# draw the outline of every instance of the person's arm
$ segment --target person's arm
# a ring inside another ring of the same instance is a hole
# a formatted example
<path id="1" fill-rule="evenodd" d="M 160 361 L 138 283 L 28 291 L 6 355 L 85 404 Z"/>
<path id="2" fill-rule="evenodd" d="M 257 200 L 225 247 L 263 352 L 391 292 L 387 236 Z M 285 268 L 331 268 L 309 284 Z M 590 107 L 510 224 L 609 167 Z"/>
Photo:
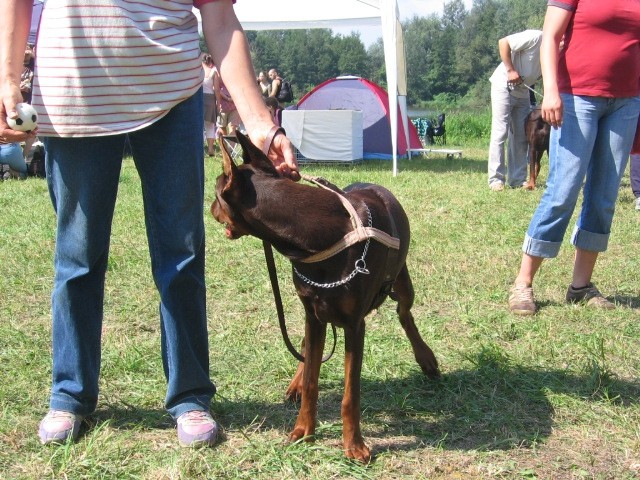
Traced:
<path id="1" fill-rule="evenodd" d="M 541 107 L 543 119 L 548 123 L 554 127 L 558 127 L 562 125 L 563 111 L 563 106 L 561 98 L 559 94 L 557 82 L 557 73 L 558 57 L 560 49 L 560 44 L 565 33 L 568 25 L 573 15 L 572 11 L 560 7 L 548 6 L 546 13 L 543 28 L 543 33 L 541 47 L 541 65 L 544 87 L 544 95 Z"/>
<path id="2" fill-rule="evenodd" d="M 498 45 L 499 54 L 502 62 L 505 65 L 507 73 L 507 81 L 509 86 L 514 86 L 518 85 L 523 82 L 520 74 L 516 69 L 513 64 L 511 55 L 512 51 L 507 37 L 504 37 L 499 40 Z"/>
<path id="3" fill-rule="evenodd" d="M 24 0 L 1 0 L 0 5 L 0 136 L 4 141 L 13 142 L 19 142 L 35 136 L 35 132 L 30 134 L 9 129 L 5 117 L 17 118 L 18 114 L 15 108 L 17 104 L 22 102 L 22 95 L 20 91 L 21 75 L 24 67 L 23 60 L 29 32 L 32 9 L 32 2 Z"/>
<path id="4" fill-rule="evenodd" d="M 235 14 L 231 0 L 219 0 L 204 4 L 200 9 L 203 31 L 208 48 L 224 80 L 251 140 L 256 146 L 262 149 L 270 132 L 275 125 L 255 81 L 256 76 L 251 63 L 248 44 L 241 26 Z M 299 172 L 290 141 L 282 134 L 277 134 L 273 139 L 268 156 L 280 173 L 293 179 L 299 179 Z"/>

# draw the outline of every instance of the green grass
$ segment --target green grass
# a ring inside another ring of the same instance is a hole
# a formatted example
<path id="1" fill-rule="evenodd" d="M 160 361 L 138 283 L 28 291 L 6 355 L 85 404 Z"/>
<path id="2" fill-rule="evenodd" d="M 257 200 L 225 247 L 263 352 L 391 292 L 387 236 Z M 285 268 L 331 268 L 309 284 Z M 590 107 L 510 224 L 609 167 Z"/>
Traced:
<path id="1" fill-rule="evenodd" d="M 106 291 L 101 392 L 98 409 L 77 444 L 42 448 L 36 436 L 38 422 L 47 409 L 50 380 L 50 303 L 54 217 L 44 180 L 0 182 L 0 478 L 181 479 L 193 478 L 302 479 L 353 478 L 390 479 L 637 478 L 640 473 L 640 255 L 640 215 L 634 210 L 627 176 L 623 181 L 608 251 L 599 258 L 594 281 L 620 307 L 613 311 L 595 311 L 562 303 L 571 273 L 573 249 L 566 240 L 558 258 L 544 263 L 536 281 L 536 293 L 541 309 L 534 318 L 510 316 L 506 308 L 507 292 L 519 265 L 523 235 L 543 190 L 490 192 L 486 185 L 486 149 L 465 147 L 463 159 L 423 158 L 399 161 L 399 176 L 392 178 L 390 162 L 368 162 L 353 167 L 304 166 L 304 173 L 323 176 L 341 186 L 357 181 L 377 182 L 390 188 L 403 203 L 412 224 L 412 242 L 408 262 L 417 296 L 413 311 L 419 328 L 439 359 L 444 376 L 438 382 L 423 378 L 389 301 L 368 318 L 362 390 L 363 432 L 376 457 L 369 467 L 346 460 L 341 453 L 342 337 L 339 330 L 337 355 L 321 370 L 318 431 L 315 443 L 285 444 L 298 408 L 281 400 L 297 364 L 282 342 L 260 242 L 252 237 L 228 242 L 221 227 L 206 213 L 208 263 L 206 275 L 212 377 L 219 388 L 211 410 L 224 428 L 219 445 L 210 450 L 179 449 L 172 422 L 163 409 L 165 385 L 160 358 L 158 299 L 150 274 L 138 176 L 130 160 L 124 163 L 114 224 Z M 302 309 L 292 288 L 287 260 L 276 256 L 290 333 L 296 344 L 303 329 Z M 207 160 L 206 211 L 213 198 L 214 178 L 220 170 L 219 159 Z"/>

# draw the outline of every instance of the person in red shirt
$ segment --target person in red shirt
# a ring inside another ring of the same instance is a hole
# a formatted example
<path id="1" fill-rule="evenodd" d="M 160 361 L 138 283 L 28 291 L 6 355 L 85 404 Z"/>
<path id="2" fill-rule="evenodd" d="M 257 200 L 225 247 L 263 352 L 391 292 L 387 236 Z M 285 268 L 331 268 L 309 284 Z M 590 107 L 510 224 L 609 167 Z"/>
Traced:
<path id="1" fill-rule="evenodd" d="M 583 195 L 583 202 L 571 240 L 576 250 L 572 280 L 565 297 L 567 302 L 585 304 L 591 307 L 611 309 L 616 307 L 601 294 L 591 281 L 598 254 L 606 250 L 619 187 L 631 149 L 640 107 L 640 1 L 612 0 L 605 2 L 594 0 L 549 0 L 544 23 L 541 50 L 541 64 L 545 90 L 541 109 L 544 120 L 552 125 L 549 154 L 550 160 L 547 188 L 531 221 L 523 245 L 523 255 L 519 272 L 509 295 L 510 312 L 521 315 L 533 315 L 536 310 L 532 286 L 535 275 L 544 259 L 556 257 L 581 191 Z M 564 48 L 560 51 L 559 46 L 564 39 Z"/>

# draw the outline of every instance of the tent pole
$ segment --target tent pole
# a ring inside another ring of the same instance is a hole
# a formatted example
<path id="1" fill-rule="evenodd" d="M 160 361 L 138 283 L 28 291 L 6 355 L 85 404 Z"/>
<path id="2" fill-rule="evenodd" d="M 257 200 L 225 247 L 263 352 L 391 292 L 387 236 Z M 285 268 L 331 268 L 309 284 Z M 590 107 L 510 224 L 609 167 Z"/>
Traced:
<path id="1" fill-rule="evenodd" d="M 393 177 L 397 176 L 398 131 L 398 82 L 397 35 L 397 27 L 398 9 L 396 0 L 382 0 L 381 5 L 381 16 L 383 31 L 383 39 L 389 103 L 389 115 L 391 126 L 391 136 L 393 167 Z"/>

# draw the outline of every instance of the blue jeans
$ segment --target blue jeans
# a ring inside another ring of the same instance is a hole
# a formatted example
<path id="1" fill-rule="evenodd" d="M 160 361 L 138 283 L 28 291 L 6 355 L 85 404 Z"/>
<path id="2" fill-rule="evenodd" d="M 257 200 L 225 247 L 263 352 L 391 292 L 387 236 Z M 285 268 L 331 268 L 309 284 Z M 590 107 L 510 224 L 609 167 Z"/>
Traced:
<path id="1" fill-rule="evenodd" d="M 573 245 L 586 251 L 603 252 L 607 248 L 620 182 L 625 170 L 635 131 L 640 105 L 640 97 L 614 99 L 610 98 L 578 96 L 562 94 L 564 109 L 562 128 L 551 130 L 550 147 L 550 161 L 547 187 L 530 223 L 523 246 L 523 252 L 533 256 L 551 258 L 557 256 L 560 246 L 579 197 L 579 193 L 583 188 L 583 201 L 579 217 L 571 239 Z"/>
<path id="2" fill-rule="evenodd" d="M 209 364 L 204 269 L 205 248 L 203 211 L 204 197 L 203 109 L 201 91 L 189 99 L 176 106 L 164 117 L 146 128 L 128 134 L 135 164 L 141 180 L 146 227 L 153 276 L 160 298 L 161 347 L 164 372 L 168 383 L 165 406 L 174 418 L 189 410 L 207 410 L 216 389 L 209 377 Z M 45 138 L 47 179 L 51 198 L 57 215 L 57 227 L 54 264 L 55 274 L 52 298 L 53 376 L 50 407 L 83 415 L 91 414 L 97 405 L 105 274 L 107 269 L 111 229 L 124 147 L 127 135 L 82 138 Z"/>
<path id="3" fill-rule="evenodd" d="M 27 166 L 25 161 L 22 146 L 18 143 L 9 143 L 7 144 L 0 144 L 0 164 L 6 164 L 13 170 L 19 173 L 21 177 L 27 177 Z"/>

